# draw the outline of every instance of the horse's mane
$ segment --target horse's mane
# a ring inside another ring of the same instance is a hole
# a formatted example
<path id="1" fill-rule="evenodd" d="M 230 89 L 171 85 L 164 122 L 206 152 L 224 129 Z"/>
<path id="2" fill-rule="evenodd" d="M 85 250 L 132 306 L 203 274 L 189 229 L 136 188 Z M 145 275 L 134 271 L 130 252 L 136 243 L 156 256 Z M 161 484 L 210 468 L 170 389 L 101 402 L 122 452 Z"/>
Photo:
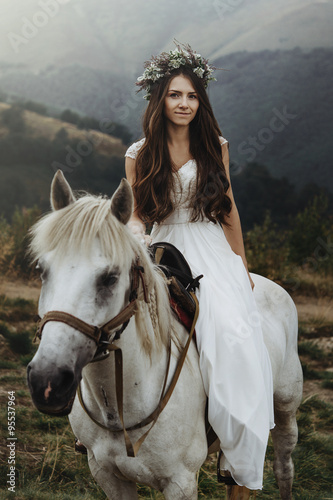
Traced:
<path id="1" fill-rule="evenodd" d="M 42 217 L 31 229 L 30 253 L 33 260 L 38 260 L 46 253 L 53 251 L 54 259 L 63 260 L 69 252 L 77 252 L 81 255 L 86 254 L 87 258 L 93 256 L 93 245 L 98 237 L 104 256 L 111 261 L 116 261 L 120 268 L 129 270 L 135 258 L 139 257 L 140 263 L 144 268 L 145 281 L 148 288 L 149 305 L 148 303 L 149 316 L 147 312 L 147 306 L 141 300 L 139 310 L 136 316 L 136 325 L 145 351 L 149 354 L 155 349 L 167 344 L 170 333 L 171 317 L 168 295 L 164 279 L 152 262 L 145 247 L 138 240 L 125 225 L 120 222 L 111 212 L 111 203 L 109 199 L 99 196 L 85 195 L 61 210 L 54 211 Z M 153 326 L 154 334 L 150 335 L 151 329 L 147 323 L 147 315 Z"/>

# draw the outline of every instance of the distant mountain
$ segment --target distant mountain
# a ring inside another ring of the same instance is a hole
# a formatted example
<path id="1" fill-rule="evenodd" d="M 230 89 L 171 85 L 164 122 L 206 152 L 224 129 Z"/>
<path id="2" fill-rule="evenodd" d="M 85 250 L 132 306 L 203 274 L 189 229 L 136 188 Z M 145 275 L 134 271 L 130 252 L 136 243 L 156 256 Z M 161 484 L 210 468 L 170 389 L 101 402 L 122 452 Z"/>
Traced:
<path id="1" fill-rule="evenodd" d="M 0 29 L 3 34 L 0 49 L 0 61 L 12 67 L 19 67 L 37 72 L 51 64 L 57 68 L 78 64 L 89 68 L 110 70 L 114 75 L 134 77 L 141 68 L 144 60 L 162 49 L 171 49 L 173 38 L 190 43 L 198 51 L 213 59 L 234 52 L 244 50 L 253 51 L 300 48 L 308 50 L 318 47 L 333 47 L 333 32 L 331 28 L 333 17 L 333 2 L 328 0 L 254 0 L 250 2 L 221 0 L 170 0 L 166 1 L 146 0 L 142 3 L 135 0 L 98 0 L 77 0 L 57 1 L 15 0 L 15 2 L 2 2 L 0 9 Z"/>
<path id="2" fill-rule="evenodd" d="M 277 177 L 285 176 L 299 187 L 312 181 L 333 191 L 332 161 L 333 155 L 333 142 L 331 138 L 333 107 L 331 84 L 333 77 L 333 49 L 316 49 L 305 52 L 299 49 L 287 51 L 240 52 L 217 58 L 215 65 L 228 71 L 217 71 L 217 82 L 210 85 L 209 92 L 215 113 L 224 134 L 229 140 L 234 175 L 241 171 L 246 163 L 255 161 L 268 166 L 272 174 Z M 17 73 L 8 73 L 0 79 L 0 88 L 10 89 L 33 100 L 38 100 L 60 109 L 67 107 L 86 115 L 90 115 L 102 120 L 110 119 L 129 127 L 136 139 L 141 135 L 140 118 L 146 104 L 141 95 L 136 95 L 132 79 L 119 79 L 110 71 L 93 69 L 76 65 L 61 69 L 50 67 L 37 75 L 25 71 L 23 78 Z"/>
<path id="3" fill-rule="evenodd" d="M 230 153 L 234 163 L 234 174 L 242 170 L 245 164 L 254 161 L 267 166 L 272 174 L 277 177 L 286 176 L 298 189 L 309 182 L 314 182 L 333 191 L 333 177 L 332 173 L 333 151 L 332 131 L 333 127 L 333 97 L 331 86 L 333 79 L 333 49 L 316 49 L 310 52 L 302 52 L 299 48 L 291 51 L 265 51 L 258 53 L 249 53 L 243 52 L 226 56 L 216 61 L 217 66 L 230 69 L 219 73 L 217 84 L 211 85 L 210 93 L 216 115 L 224 135 L 230 140 Z"/>

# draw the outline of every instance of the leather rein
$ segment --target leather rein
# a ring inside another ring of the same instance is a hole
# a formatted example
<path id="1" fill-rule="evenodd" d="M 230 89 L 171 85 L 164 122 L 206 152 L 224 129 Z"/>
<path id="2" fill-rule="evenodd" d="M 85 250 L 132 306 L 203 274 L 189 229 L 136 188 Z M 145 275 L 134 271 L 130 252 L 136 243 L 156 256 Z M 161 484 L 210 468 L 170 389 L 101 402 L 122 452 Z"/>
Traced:
<path id="1" fill-rule="evenodd" d="M 168 379 L 171 355 L 171 338 L 169 339 L 167 368 L 159 402 L 156 409 L 146 418 L 137 424 L 125 429 L 123 414 L 123 362 L 121 349 L 112 343 L 118 339 L 126 328 L 131 318 L 138 310 L 138 301 L 142 299 L 137 295 L 141 283 L 145 302 L 148 303 L 148 295 L 147 288 L 144 278 L 144 268 L 139 265 L 139 259 L 137 258 L 131 269 L 132 279 L 129 303 L 121 312 L 101 327 L 91 325 L 68 313 L 60 311 L 49 311 L 41 318 L 37 316 L 38 325 L 34 340 L 42 338 L 43 329 L 47 322 L 53 321 L 65 323 L 93 340 L 97 346 L 96 354 L 91 362 L 103 361 L 109 354 L 109 349 L 115 353 L 115 370 L 116 396 L 119 416 L 122 428 L 113 432 L 123 432 L 128 457 L 135 457 L 144 441 L 155 424 L 159 416 L 165 407 L 171 396 L 178 380 L 192 339 L 199 311 L 199 306 L 195 294 L 191 292 L 196 305 L 196 310 L 187 341 L 179 358 L 174 375 L 166 392 L 165 391 Z M 83 400 L 80 383 L 77 390 L 78 398 L 83 409 L 92 421 L 101 428 L 110 431 L 110 429 L 99 422 L 90 414 Z M 146 427 L 149 423 L 153 423 L 146 433 L 132 446 L 128 432 Z M 112 335 L 109 333 L 120 326 Z"/>

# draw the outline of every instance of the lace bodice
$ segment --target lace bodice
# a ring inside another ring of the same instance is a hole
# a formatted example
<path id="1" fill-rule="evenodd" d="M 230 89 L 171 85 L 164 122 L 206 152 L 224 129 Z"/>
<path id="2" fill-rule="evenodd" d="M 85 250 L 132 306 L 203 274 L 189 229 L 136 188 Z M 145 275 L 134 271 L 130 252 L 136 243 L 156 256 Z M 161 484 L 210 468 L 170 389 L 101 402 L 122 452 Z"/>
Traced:
<path id="1" fill-rule="evenodd" d="M 174 212 L 162 223 L 167 224 L 183 223 L 189 221 L 191 213 L 189 206 L 190 199 L 191 199 L 195 192 L 196 184 L 197 165 L 195 160 L 191 159 L 179 168 L 174 174 L 174 186 L 171 195 L 171 199 L 175 208 Z M 138 153 L 144 143 L 145 139 L 144 138 L 139 141 L 131 145 L 126 152 L 125 156 L 134 159 L 136 159 Z M 221 137 L 220 138 L 221 145 L 228 142 L 225 138 Z"/>

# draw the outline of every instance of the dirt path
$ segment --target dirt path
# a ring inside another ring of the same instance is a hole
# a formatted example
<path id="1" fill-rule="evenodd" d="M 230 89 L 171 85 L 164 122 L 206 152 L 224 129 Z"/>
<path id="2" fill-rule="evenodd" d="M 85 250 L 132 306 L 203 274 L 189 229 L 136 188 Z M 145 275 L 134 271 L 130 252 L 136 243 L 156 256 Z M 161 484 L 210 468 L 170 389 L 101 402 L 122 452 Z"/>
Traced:
<path id="1" fill-rule="evenodd" d="M 6 278 L 0 277 L 0 295 L 5 295 L 11 298 L 23 298 L 27 300 L 32 300 L 37 301 L 39 297 L 40 291 L 40 281 L 31 281 L 29 282 L 21 280 L 9 280 Z"/>
<path id="2" fill-rule="evenodd" d="M 299 319 L 300 321 L 305 322 L 312 321 L 317 324 L 323 323 L 324 324 L 329 323 L 333 323 L 333 301 L 328 297 L 322 297 L 320 298 L 298 295 L 292 296 L 297 308 Z"/>

